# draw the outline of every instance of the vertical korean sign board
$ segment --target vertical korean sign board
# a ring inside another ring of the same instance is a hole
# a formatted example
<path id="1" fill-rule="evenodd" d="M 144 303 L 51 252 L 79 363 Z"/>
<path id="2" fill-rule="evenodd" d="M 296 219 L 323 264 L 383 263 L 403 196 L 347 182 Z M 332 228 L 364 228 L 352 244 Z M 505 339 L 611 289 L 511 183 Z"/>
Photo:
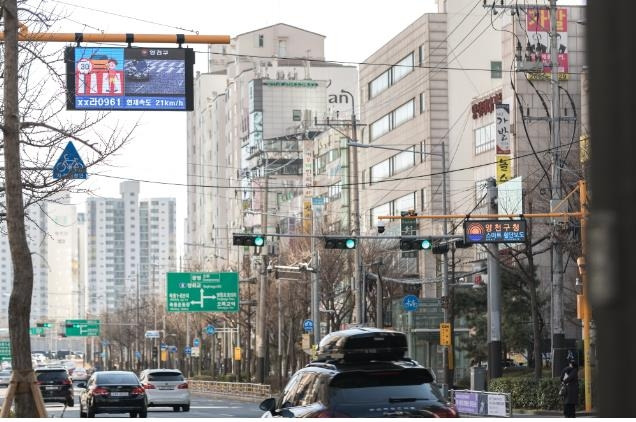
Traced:
<path id="1" fill-rule="evenodd" d="M 509 104 L 504 104 L 500 103 L 495 105 L 496 131 L 496 180 L 497 184 L 505 183 L 510 180 L 512 175 L 511 160 L 510 131 L 510 108 Z"/>
<path id="2" fill-rule="evenodd" d="M 67 78 L 67 110 L 140 110 L 163 111 L 170 110 L 193 111 L 193 80 L 194 50 L 189 48 L 107 47 L 68 47 L 65 52 L 65 58 Z"/>
<path id="3" fill-rule="evenodd" d="M 529 49 L 529 57 L 532 62 L 541 62 L 543 65 L 543 71 L 538 73 L 530 73 L 527 75 L 529 79 L 542 79 L 546 80 L 551 78 L 551 50 L 550 33 L 551 29 L 550 12 L 548 8 L 545 7 L 541 8 L 528 8 L 526 14 L 526 32 L 528 36 L 527 44 Z M 558 8 L 556 13 L 557 17 L 556 28 L 557 26 L 557 50 L 558 76 L 559 80 L 567 80 L 569 75 L 568 38 L 568 29 L 567 8 Z"/>
<path id="4" fill-rule="evenodd" d="M 239 312 L 239 280 L 238 273 L 234 272 L 210 273 L 196 272 L 192 273 L 167 273 L 167 312 Z"/>

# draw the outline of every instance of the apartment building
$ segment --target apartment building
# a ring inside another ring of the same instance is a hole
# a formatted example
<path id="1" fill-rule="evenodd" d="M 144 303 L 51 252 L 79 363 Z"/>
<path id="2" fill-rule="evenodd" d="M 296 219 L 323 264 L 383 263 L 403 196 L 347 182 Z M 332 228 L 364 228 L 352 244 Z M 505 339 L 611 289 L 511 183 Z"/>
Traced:
<path id="1" fill-rule="evenodd" d="M 160 198 L 140 199 L 140 183 L 135 181 L 127 181 L 120 184 L 121 198 L 89 198 L 87 204 L 87 311 L 93 315 L 115 311 L 119 308 L 135 304 L 137 292 L 141 292 L 141 301 L 154 297 L 161 300 L 165 297 L 165 274 L 170 271 L 175 271 L 178 258 L 176 250 L 176 200 L 172 198 Z"/>
<path id="2" fill-rule="evenodd" d="M 326 117 L 350 115 L 352 107 L 350 96 L 343 94 L 341 89 L 353 93 L 354 102 L 357 90 L 357 73 L 355 67 L 324 63 L 324 36 L 281 23 L 232 37 L 230 46 L 211 46 L 209 72 L 198 75 L 195 81 L 195 110 L 188 115 L 188 171 L 190 180 L 199 186 L 190 189 L 188 196 L 188 220 L 186 234 L 186 256 L 191 267 L 210 270 L 237 270 L 242 260 L 242 250 L 232 246 L 232 232 L 264 231 L 266 223 L 268 232 L 280 229 L 294 231 L 302 220 L 303 145 L 326 127 Z M 267 183 L 269 192 L 266 205 L 264 191 Z"/>

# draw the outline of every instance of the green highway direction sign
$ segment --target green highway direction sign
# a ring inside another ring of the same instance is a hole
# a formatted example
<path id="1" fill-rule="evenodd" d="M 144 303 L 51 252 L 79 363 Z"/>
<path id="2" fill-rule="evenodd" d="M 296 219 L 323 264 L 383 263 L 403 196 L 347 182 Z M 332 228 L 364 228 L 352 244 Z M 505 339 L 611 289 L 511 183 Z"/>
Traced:
<path id="1" fill-rule="evenodd" d="M 239 312 L 239 278 L 237 272 L 208 273 L 167 273 L 167 312 Z"/>
<path id="2" fill-rule="evenodd" d="M 30 335 L 44 335 L 45 333 L 45 328 L 43 327 L 30 327 Z"/>
<path id="3" fill-rule="evenodd" d="M 83 337 L 88 336 L 100 336 L 100 320 L 65 320 L 65 333 L 67 337 L 75 336 L 79 336 Z"/>
<path id="4" fill-rule="evenodd" d="M 10 341 L 8 340 L 0 340 L 0 361 L 11 361 L 12 357 L 11 352 Z"/>

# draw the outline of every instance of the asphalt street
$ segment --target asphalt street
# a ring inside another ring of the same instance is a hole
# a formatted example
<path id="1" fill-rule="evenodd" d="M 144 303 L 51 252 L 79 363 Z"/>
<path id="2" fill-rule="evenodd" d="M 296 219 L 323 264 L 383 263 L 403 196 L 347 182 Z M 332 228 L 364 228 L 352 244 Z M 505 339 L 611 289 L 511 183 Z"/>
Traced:
<path id="1" fill-rule="evenodd" d="M 192 393 L 190 412 L 175 412 L 170 408 L 153 407 L 148 409 L 148 418 L 259 418 L 263 413 L 258 407 L 259 401 L 246 401 L 200 393 Z M 63 404 L 50 403 L 46 403 L 46 409 L 49 417 L 54 417 L 79 418 L 79 389 L 75 388 L 75 407 L 64 409 Z M 96 418 L 118 418 L 116 417 L 128 418 L 129 414 L 97 414 Z M 0 403 L 3 401 L 6 393 L 6 388 L 0 388 Z"/>

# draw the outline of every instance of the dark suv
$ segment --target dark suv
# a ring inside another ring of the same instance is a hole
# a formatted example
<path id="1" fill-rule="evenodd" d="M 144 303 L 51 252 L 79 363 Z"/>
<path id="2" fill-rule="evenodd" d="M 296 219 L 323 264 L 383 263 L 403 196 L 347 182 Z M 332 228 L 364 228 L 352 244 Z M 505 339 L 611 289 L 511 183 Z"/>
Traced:
<path id="1" fill-rule="evenodd" d="M 58 402 L 63 403 L 70 407 L 74 407 L 74 395 L 73 384 L 66 368 L 62 367 L 57 367 L 53 368 L 39 368 L 35 369 L 36 378 L 44 401 L 47 402 Z"/>
<path id="2" fill-rule="evenodd" d="M 458 417 L 457 411 L 443 397 L 431 372 L 414 361 L 404 356 L 407 348 L 405 334 L 393 331 L 371 328 L 355 328 L 329 334 L 321 341 L 317 360 L 295 373 L 278 399 L 270 398 L 261 403 L 260 408 L 268 413 L 263 416 L 294 417 Z"/>

